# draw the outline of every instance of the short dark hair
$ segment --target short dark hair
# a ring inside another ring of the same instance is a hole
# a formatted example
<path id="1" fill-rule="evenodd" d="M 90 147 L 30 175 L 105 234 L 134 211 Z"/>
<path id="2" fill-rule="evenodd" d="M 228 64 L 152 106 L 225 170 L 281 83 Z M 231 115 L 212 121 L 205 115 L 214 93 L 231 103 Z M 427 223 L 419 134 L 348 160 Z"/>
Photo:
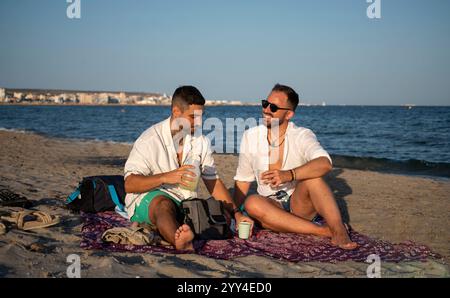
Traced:
<path id="1" fill-rule="evenodd" d="M 197 88 L 193 86 L 179 86 L 175 91 L 172 97 L 172 107 L 175 105 L 179 107 L 184 111 L 190 105 L 203 105 L 205 104 L 205 100 L 203 96 Z"/>
<path id="2" fill-rule="evenodd" d="M 272 88 L 272 92 L 274 91 L 278 92 L 282 92 L 288 97 L 288 101 L 291 105 L 294 111 L 297 107 L 299 103 L 299 96 L 291 87 L 284 85 L 278 84 L 278 83 Z"/>

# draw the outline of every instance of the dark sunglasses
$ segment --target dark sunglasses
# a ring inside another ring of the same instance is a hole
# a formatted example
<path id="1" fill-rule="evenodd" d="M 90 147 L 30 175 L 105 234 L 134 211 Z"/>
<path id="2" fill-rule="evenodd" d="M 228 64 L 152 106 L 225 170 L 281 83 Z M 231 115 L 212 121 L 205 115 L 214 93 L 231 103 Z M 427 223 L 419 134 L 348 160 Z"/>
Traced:
<path id="1" fill-rule="evenodd" d="M 278 111 L 279 110 L 292 110 L 289 108 L 283 108 L 279 107 L 275 104 L 271 103 L 266 100 L 262 100 L 261 103 L 262 101 L 262 106 L 264 109 L 268 107 L 269 105 L 270 107 L 270 111 L 274 113 Z"/>

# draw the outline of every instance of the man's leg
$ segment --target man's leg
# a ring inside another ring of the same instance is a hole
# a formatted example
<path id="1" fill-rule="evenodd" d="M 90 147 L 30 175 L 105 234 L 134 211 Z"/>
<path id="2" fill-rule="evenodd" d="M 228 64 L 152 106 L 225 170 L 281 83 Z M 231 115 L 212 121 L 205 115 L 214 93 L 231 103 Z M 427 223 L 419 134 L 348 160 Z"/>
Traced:
<path id="1" fill-rule="evenodd" d="M 344 249 L 353 249 L 357 247 L 356 243 L 351 241 L 342 220 L 340 212 L 334 197 L 330 189 L 326 183 L 322 178 L 318 178 L 314 179 L 310 179 L 298 182 L 295 190 L 291 197 L 291 207 L 292 213 L 305 219 L 310 220 L 318 213 L 326 220 L 332 234 L 332 243 Z"/>
<path id="2" fill-rule="evenodd" d="M 272 200 L 259 195 L 251 195 L 246 199 L 244 204 L 246 212 L 252 217 L 259 221 L 263 226 L 265 228 L 278 232 L 285 232 L 309 234 L 331 237 L 331 233 L 328 227 L 323 227 L 285 211 Z"/>
<path id="3" fill-rule="evenodd" d="M 173 245 L 179 250 L 193 250 L 192 242 L 194 235 L 189 226 L 184 224 L 180 226 L 177 220 L 177 212 L 175 203 L 170 199 L 162 195 L 154 197 L 149 205 L 149 219 L 157 228 L 162 237 L 167 241 Z"/>

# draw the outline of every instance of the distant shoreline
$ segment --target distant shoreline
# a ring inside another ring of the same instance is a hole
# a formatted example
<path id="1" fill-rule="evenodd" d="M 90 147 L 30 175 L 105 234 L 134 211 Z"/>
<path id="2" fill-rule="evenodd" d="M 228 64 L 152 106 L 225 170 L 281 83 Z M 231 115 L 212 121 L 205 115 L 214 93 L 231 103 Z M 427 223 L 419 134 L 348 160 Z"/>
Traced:
<path id="1" fill-rule="evenodd" d="M 1 102 L 0 106 L 145 106 L 166 107 L 170 107 L 170 105 L 168 104 L 130 104 L 112 103 L 98 104 L 76 103 L 62 103 L 64 104 L 56 103 L 7 103 Z M 206 104 L 206 106 L 210 107 L 217 106 L 259 106 L 259 102 L 258 104 L 244 104 L 244 103 L 239 105 L 233 104 L 218 104 L 210 105 Z"/>
<path id="2" fill-rule="evenodd" d="M 167 107 L 171 104 L 149 104 L 111 103 L 104 103 L 100 104 L 96 103 L 91 104 L 83 103 L 33 103 L 35 102 L 18 103 L 0 102 L 0 106 L 144 106 Z M 395 107 L 408 108 L 410 105 L 356 105 L 352 104 L 346 105 L 343 104 L 323 106 L 319 104 L 313 104 L 303 105 L 301 104 L 297 107 L 301 108 L 308 107 L 324 107 L 322 108 L 331 107 Z M 220 106 L 259 106 L 261 103 L 247 103 L 243 102 L 240 104 L 214 104 L 215 105 L 205 104 L 209 107 Z M 414 105 L 411 109 L 418 108 L 426 107 L 441 108 L 449 108 L 450 105 Z"/>
<path id="3" fill-rule="evenodd" d="M 7 93 L 17 92 L 28 93 L 47 93 L 51 94 L 72 93 L 118 93 L 123 92 L 132 95 L 140 95 L 151 96 L 162 95 L 161 93 L 155 92 L 150 92 L 128 91 L 117 91 L 95 90 L 74 90 L 66 89 L 68 90 L 62 89 L 46 89 L 24 88 L 15 88 L 1 87 L 4 88 Z"/>
<path id="4" fill-rule="evenodd" d="M 88 105 L 140 105 L 171 106 L 171 97 L 166 94 L 143 92 L 129 92 L 119 91 L 115 92 L 107 91 L 65 90 L 53 89 L 22 89 L 0 88 L 0 104 L 17 104 L 24 105 L 28 104 L 43 105 L 73 105 L 77 104 Z M 222 106 L 226 105 L 235 106 L 241 106 L 247 104 L 236 100 L 207 100 L 205 104 Z M 259 104 L 256 102 L 249 102 L 248 105 L 254 105 Z"/>

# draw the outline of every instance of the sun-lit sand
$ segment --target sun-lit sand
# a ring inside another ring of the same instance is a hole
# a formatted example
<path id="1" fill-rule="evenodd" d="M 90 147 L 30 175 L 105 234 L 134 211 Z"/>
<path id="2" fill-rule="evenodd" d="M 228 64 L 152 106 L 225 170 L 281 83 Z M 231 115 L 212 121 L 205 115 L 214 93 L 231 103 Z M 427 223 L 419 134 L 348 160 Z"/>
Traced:
<path id="1" fill-rule="evenodd" d="M 68 264 L 66 259 L 69 254 L 80 254 L 82 267 L 81 277 L 133 277 L 138 276 L 157 277 L 271 277 L 346 276 L 366 276 L 367 263 L 345 262 L 335 264 L 319 263 L 292 263 L 261 257 L 251 256 L 228 261 L 212 259 L 192 254 L 188 255 L 113 253 L 101 251 L 87 251 L 79 248 L 81 225 L 80 217 L 64 208 L 64 200 L 74 189 L 83 176 L 122 174 L 124 164 L 132 145 L 101 142 L 81 142 L 48 138 L 38 135 L 4 131 L 0 131 L 0 186 L 24 195 L 34 202 L 34 208 L 62 216 L 62 222 L 58 226 L 29 232 L 13 229 L 0 237 L 0 277 L 65 277 Z M 382 276 L 449 276 L 450 244 L 450 183 L 448 179 L 424 178 L 336 168 L 327 177 L 342 210 L 343 216 L 355 230 L 373 237 L 396 243 L 410 240 L 426 245 L 443 256 L 444 260 L 431 260 L 426 262 L 382 263 Z M 237 156 L 225 155 L 214 155 L 221 176 L 227 187 L 232 188 L 237 160 Z M 201 184 L 200 195 L 206 196 L 205 187 Z"/>

